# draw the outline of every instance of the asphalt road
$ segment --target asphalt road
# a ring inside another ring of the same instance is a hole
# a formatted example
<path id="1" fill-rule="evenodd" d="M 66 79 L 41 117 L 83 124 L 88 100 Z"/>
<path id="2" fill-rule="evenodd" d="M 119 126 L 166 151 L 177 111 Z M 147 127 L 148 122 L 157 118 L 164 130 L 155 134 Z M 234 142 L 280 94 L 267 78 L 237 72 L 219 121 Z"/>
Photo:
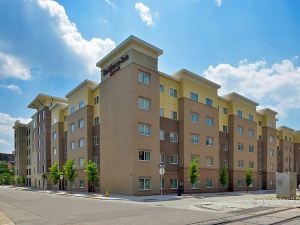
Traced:
<path id="1" fill-rule="evenodd" d="M 150 203 L 122 201 L 92 199 L 67 196 L 60 196 L 53 194 L 15 190 L 8 188 L 6 189 L 0 189 L 0 212 L 4 213 L 9 218 L 16 224 L 29 225 L 41 224 L 45 225 L 60 224 L 90 224 L 112 225 L 116 224 L 121 225 L 125 224 L 132 225 L 142 224 L 143 225 L 157 224 L 161 225 L 166 224 L 179 225 L 188 224 L 199 223 L 224 216 L 225 215 L 219 213 L 182 209 L 170 208 L 162 206 L 159 202 L 156 204 Z M 180 204 L 180 199 L 177 203 Z"/>

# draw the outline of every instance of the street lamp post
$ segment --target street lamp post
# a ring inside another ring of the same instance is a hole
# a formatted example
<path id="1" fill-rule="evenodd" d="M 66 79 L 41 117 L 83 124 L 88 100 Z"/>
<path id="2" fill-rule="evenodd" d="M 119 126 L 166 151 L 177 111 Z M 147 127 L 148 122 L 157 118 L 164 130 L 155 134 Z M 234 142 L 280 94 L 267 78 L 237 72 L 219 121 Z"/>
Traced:
<path id="1" fill-rule="evenodd" d="M 162 177 L 165 173 L 165 165 L 162 163 L 161 163 L 157 166 L 159 167 L 160 179 L 160 195 L 162 195 Z"/>
<path id="2" fill-rule="evenodd" d="M 64 175 L 61 174 L 60 177 L 61 190 L 63 190 L 63 181 Z"/>

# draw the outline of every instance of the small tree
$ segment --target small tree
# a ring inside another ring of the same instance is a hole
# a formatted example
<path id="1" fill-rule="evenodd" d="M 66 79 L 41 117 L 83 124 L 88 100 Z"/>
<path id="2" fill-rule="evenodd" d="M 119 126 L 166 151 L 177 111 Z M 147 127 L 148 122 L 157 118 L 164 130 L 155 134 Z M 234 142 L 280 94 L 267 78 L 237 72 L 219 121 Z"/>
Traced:
<path id="1" fill-rule="evenodd" d="M 253 181 L 253 175 L 252 168 L 251 170 L 250 168 L 246 170 L 245 173 L 245 179 L 247 187 L 247 193 L 248 191 L 248 190 Z"/>
<path id="2" fill-rule="evenodd" d="M 41 177 L 42 177 L 43 186 L 43 190 L 45 187 L 45 183 L 47 179 L 47 174 L 45 173 L 43 173 Z"/>
<path id="3" fill-rule="evenodd" d="M 49 169 L 49 177 L 54 185 L 56 185 L 56 190 L 58 189 L 57 185 L 59 181 L 61 173 L 59 170 L 58 165 L 58 164 L 56 161 Z"/>
<path id="4" fill-rule="evenodd" d="M 16 182 L 17 186 L 24 186 L 25 184 L 25 177 L 23 176 L 20 176 L 16 177 Z"/>
<path id="5" fill-rule="evenodd" d="M 64 165 L 63 168 L 63 170 L 65 178 L 69 183 L 69 189 L 71 192 L 71 186 L 73 186 L 73 184 L 77 175 L 75 168 L 75 161 L 73 160 L 67 160 Z"/>
<path id="6" fill-rule="evenodd" d="M 220 185 L 221 183 L 222 187 L 226 187 L 228 186 L 229 176 L 228 171 L 228 167 L 226 166 L 224 166 L 221 171 L 220 176 Z"/>
<path id="7" fill-rule="evenodd" d="M 190 164 L 189 167 L 188 172 L 189 170 L 189 176 L 191 185 L 193 185 L 198 181 L 199 173 L 199 168 L 198 161 L 197 159 L 193 159 Z"/>
<path id="8" fill-rule="evenodd" d="M 96 182 L 100 181 L 99 180 L 98 173 L 98 169 L 96 163 L 95 163 L 90 160 L 89 161 L 85 161 L 85 167 L 84 171 L 87 175 L 88 182 L 91 184 L 92 184 L 92 192 L 94 192 Z"/>

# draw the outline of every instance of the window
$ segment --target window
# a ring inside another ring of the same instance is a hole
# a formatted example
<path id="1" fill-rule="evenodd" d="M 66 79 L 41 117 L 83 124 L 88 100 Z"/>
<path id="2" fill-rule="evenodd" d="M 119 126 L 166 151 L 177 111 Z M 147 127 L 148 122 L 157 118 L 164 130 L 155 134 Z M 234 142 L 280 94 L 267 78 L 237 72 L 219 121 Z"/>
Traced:
<path id="1" fill-rule="evenodd" d="M 55 124 L 57 122 L 57 118 L 53 118 L 53 123 L 51 124 Z"/>
<path id="2" fill-rule="evenodd" d="M 150 161 L 150 151 L 140 150 L 139 151 L 139 160 L 142 161 Z"/>
<path id="3" fill-rule="evenodd" d="M 212 179 L 207 179 L 206 182 L 206 188 L 213 188 L 213 183 Z"/>
<path id="4" fill-rule="evenodd" d="M 170 111 L 170 118 L 174 120 L 177 120 L 177 112 L 173 111 Z"/>
<path id="5" fill-rule="evenodd" d="M 210 167 L 214 166 L 213 165 L 214 158 L 212 157 L 206 157 L 207 166 Z"/>
<path id="6" fill-rule="evenodd" d="M 139 190 L 151 190 L 151 180 L 148 178 L 140 178 L 139 181 Z"/>
<path id="7" fill-rule="evenodd" d="M 75 149 L 75 143 L 76 142 L 72 141 L 70 143 L 70 149 L 73 150 Z"/>
<path id="8" fill-rule="evenodd" d="M 271 122 L 270 120 L 269 125 L 271 128 L 274 128 L 274 124 L 272 120 Z"/>
<path id="9" fill-rule="evenodd" d="M 251 138 L 255 137 L 254 136 L 254 130 L 252 129 L 248 129 L 248 136 Z"/>
<path id="10" fill-rule="evenodd" d="M 45 111 L 42 111 L 42 118 L 45 119 Z"/>
<path id="11" fill-rule="evenodd" d="M 223 165 L 224 167 L 228 167 L 228 160 L 223 160 Z"/>
<path id="12" fill-rule="evenodd" d="M 237 111 L 237 116 L 241 118 L 243 118 L 243 112 L 240 110 Z"/>
<path id="13" fill-rule="evenodd" d="M 273 157 L 274 155 L 275 150 L 274 152 L 274 150 L 270 150 L 270 156 Z"/>
<path id="14" fill-rule="evenodd" d="M 269 136 L 269 142 L 272 142 L 270 143 L 274 142 L 274 136 L 270 135 L 272 136 Z"/>
<path id="15" fill-rule="evenodd" d="M 170 163 L 173 164 L 178 164 L 178 155 L 176 154 L 177 155 L 173 155 L 172 154 Z"/>
<path id="16" fill-rule="evenodd" d="M 199 142 L 200 136 L 197 134 L 192 134 L 191 137 L 191 142 L 194 144 L 199 144 Z"/>
<path id="17" fill-rule="evenodd" d="M 252 169 L 254 168 L 254 162 L 253 161 L 249 161 L 249 168 Z"/>
<path id="18" fill-rule="evenodd" d="M 226 115 L 228 114 L 228 109 L 224 107 L 223 108 L 223 114 L 227 114 Z"/>
<path id="19" fill-rule="evenodd" d="M 251 114 L 248 115 L 248 120 L 251 121 L 253 121 L 253 115 Z"/>
<path id="20" fill-rule="evenodd" d="M 160 140 L 164 140 L 164 131 L 162 130 L 160 130 Z"/>
<path id="21" fill-rule="evenodd" d="M 191 155 L 191 162 L 194 161 L 198 164 L 199 164 L 199 160 L 200 156 L 198 155 Z"/>
<path id="22" fill-rule="evenodd" d="M 95 146 L 99 145 L 99 136 L 95 136 L 94 138 L 93 136 L 93 145 Z"/>
<path id="23" fill-rule="evenodd" d="M 160 117 L 164 117 L 164 108 L 160 108 Z"/>
<path id="24" fill-rule="evenodd" d="M 243 183 L 243 180 L 239 179 L 237 183 L 237 185 L 238 187 L 242 187 Z"/>
<path id="25" fill-rule="evenodd" d="M 79 158 L 79 167 L 82 168 L 84 167 L 84 159 L 83 158 Z"/>
<path id="26" fill-rule="evenodd" d="M 164 91 L 164 85 L 160 84 L 160 93 L 163 93 Z"/>
<path id="27" fill-rule="evenodd" d="M 74 132 L 75 130 L 75 124 L 73 123 L 71 124 L 70 125 L 70 132 Z"/>
<path id="28" fill-rule="evenodd" d="M 99 125 L 100 120 L 99 117 L 95 117 L 94 120 L 94 126 Z"/>
<path id="29" fill-rule="evenodd" d="M 228 126 L 227 125 L 223 125 L 223 132 L 228 133 Z"/>
<path id="30" fill-rule="evenodd" d="M 71 106 L 70 109 L 70 114 L 73 114 L 75 111 L 75 106 Z"/>
<path id="31" fill-rule="evenodd" d="M 38 135 L 40 135 L 41 131 L 40 127 L 38 127 Z"/>
<path id="32" fill-rule="evenodd" d="M 57 133 L 55 132 L 53 132 L 53 140 L 56 140 L 57 138 Z"/>
<path id="33" fill-rule="evenodd" d="M 199 115 L 200 114 L 191 112 L 191 120 L 194 124 L 195 123 L 199 122 Z"/>
<path id="34" fill-rule="evenodd" d="M 223 150 L 228 150 L 228 143 L 224 143 L 224 147 Z"/>
<path id="35" fill-rule="evenodd" d="M 262 126 L 262 121 L 259 121 L 259 126 Z"/>
<path id="36" fill-rule="evenodd" d="M 78 144 L 79 147 L 82 148 L 84 147 L 84 138 L 80 138 Z"/>
<path id="37" fill-rule="evenodd" d="M 239 126 L 237 127 L 238 135 L 243 135 L 243 129 L 244 131 L 243 126 Z"/>
<path id="38" fill-rule="evenodd" d="M 253 145 L 249 145 L 248 148 L 249 153 L 253 153 L 254 151 L 254 146 Z"/>
<path id="39" fill-rule="evenodd" d="M 41 147 L 41 142 L 39 138 L 38 141 L 38 147 Z"/>
<path id="40" fill-rule="evenodd" d="M 79 109 L 82 109 L 85 105 L 84 100 L 81 100 L 79 103 Z"/>
<path id="41" fill-rule="evenodd" d="M 238 168 L 243 168 L 243 160 L 238 160 Z"/>
<path id="42" fill-rule="evenodd" d="M 140 71 L 138 77 L 139 82 L 144 83 L 142 84 L 150 85 L 151 77 L 151 75 L 145 72 Z"/>
<path id="43" fill-rule="evenodd" d="M 195 181 L 195 182 L 191 184 L 191 189 L 199 189 L 199 181 Z"/>
<path id="44" fill-rule="evenodd" d="M 160 154 L 160 163 L 165 163 L 165 155 L 164 154 Z"/>
<path id="45" fill-rule="evenodd" d="M 139 123 L 139 134 L 143 136 L 150 136 L 150 125 L 142 123 Z"/>
<path id="46" fill-rule="evenodd" d="M 213 137 L 206 137 L 206 146 L 212 146 L 213 144 L 213 139 L 214 141 Z"/>
<path id="47" fill-rule="evenodd" d="M 206 123 L 208 127 L 212 127 L 214 124 L 214 119 L 210 117 L 206 117 Z"/>
<path id="48" fill-rule="evenodd" d="M 57 153 L 57 149 L 55 148 L 53 148 L 53 155 L 56 155 Z"/>
<path id="49" fill-rule="evenodd" d="M 198 94 L 194 92 L 190 92 L 190 99 L 194 101 L 197 101 L 198 103 Z"/>
<path id="50" fill-rule="evenodd" d="M 170 179 L 170 185 L 171 189 L 178 189 L 178 180 L 176 179 Z"/>
<path id="51" fill-rule="evenodd" d="M 99 96 L 95 96 L 97 97 L 94 97 L 94 105 L 98 104 L 99 102 Z"/>
<path id="52" fill-rule="evenodd" d="M 148 110 L 149 112 L 150 108 L 150 100 L 142 97 L 139 97 L 138 100 L 139 108 L 146 110 Z"/>
<path id="53" fill-rule="evenodd" d="M 238 149 L 239 151 L 243 151 L 243 144 L 242 143 L 238 143 Z"/>
<path id="54" fill-rule="evenodd" d="M 178 142 L 178 133 L 176 132 L 171 132 L 170 135 L 170 141 L 173 142 Z"/>
<path id="55" fill-rule="evenodd" d="M 84 188 L 84 180 L 80 180 L 80 188 Z"/>
<path id="56" fill-rule="evenodd" d="M 78 127 L 80 128 L 84 128 L 84 121 L 85 120 L 81 119 L 78 121 Z"/>
<path id="57" fill-rule="evenodd" d="M 213 100 L 209 98 L 206 98 L 206 105 L 210 107 L 212 107 L 213 103 Z"/>
<path id="58" fill-rule="evenodd" d="M 177 90 L 173 88 L 170 88 L 169 91 L 169 95 L 173 97 L 177 98 Z"/>

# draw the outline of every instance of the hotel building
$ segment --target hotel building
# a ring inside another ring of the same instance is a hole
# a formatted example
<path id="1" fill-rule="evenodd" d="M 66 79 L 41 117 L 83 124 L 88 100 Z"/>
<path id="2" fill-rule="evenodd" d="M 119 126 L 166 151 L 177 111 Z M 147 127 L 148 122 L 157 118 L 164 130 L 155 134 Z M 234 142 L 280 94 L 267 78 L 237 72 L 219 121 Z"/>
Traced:
<path id="1" fill-rule="evenodd" d="M 145 195 L 158 194 L 162 185 L 164 193 L 176 192 L 180 185 L 185 193 L 232 191 L 246 190 L 245 179 L 245 170 L 252 168 L 254 181 L 251 189 L 276 189 L 276 171 L 297 171 L 300 176 L 300 132 L 284 127 L 276 128 L 276 112 L 268 108 L 257 110 L 258 103 L 236 93 L 219 96 L 218 91 L 221 86 L 190 71 L 183 69 L 171 75 L 158 71 L 158 58 L 164 51 L 133 36 L 130 36 L 96 64 L 101 70 L 101 84 L 85 80 L 62 98 L 40 94 L 28 107 L 37 110 L 30 125 L 15 124 L 16 159 L 17 175 L 26 175 L 26 155 L 23 150 L 23 127 L 31 128 L 31 150 L 36 152 L 37 160 L 31 160 L 31 168 L 37 168 L 37 173 L 31 174 L 31 186 L 42 188 L 51 188 L 50 182 L 41 186 L 42 174 L 46 174 L 51 164 L 58 162 L 60 170 L 67 159 L 74 159 L 78 174 L 72 189 L 78 191 L 89 191 L 90 187 L 83 169 L 85 160 L 92 160 L 98 165 L 100 177 L 100 185 L 96 191 L 133 195 Z M 189 181 L 188 168 L 193 159 L 198 160 L 199 170 L 199 181 L 191 185 Z M 225 165 L 229 169 L 229 184 L 225 187 L 219 183 L 220 172 Z M 159 164 L 164 164 L 166 171 L 160 184 Z M 67 181 L 60 189 L 67 188 Z M 31 153 L 27 158 L 34 157 Z"/>

